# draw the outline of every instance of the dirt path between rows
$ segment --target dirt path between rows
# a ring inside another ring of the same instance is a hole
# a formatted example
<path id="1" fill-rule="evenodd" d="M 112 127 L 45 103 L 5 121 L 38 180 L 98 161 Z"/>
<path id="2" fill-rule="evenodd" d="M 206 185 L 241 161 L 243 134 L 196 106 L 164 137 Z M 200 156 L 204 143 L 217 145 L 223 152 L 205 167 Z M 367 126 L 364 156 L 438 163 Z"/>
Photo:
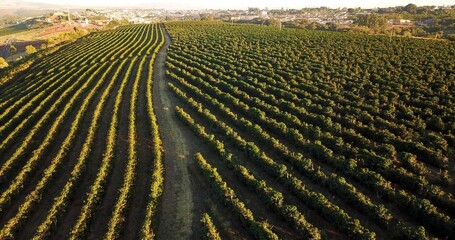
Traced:
<path id="1" fill-rule="evenodd" d="M 194 203 L 193 200 L 190 174 L 188 170 L 192 163 L 191 156 L 192 149 L 191 138 L 182 126 L 182 123 L 176 118 L 174 109 L 176 105 L 176 99 L 169 90 L 167 85 L 168 81 L 165 77 L 165 64 L 167 49 L 170 44 L 170 38 L 164 28 L 162 27 L 165 34 L 165 43 L 157 55 L 154 67 L 154 73 L 153 100 L 161 137 L 163 141 L 164 152 L 165 177 L 164 190 L 158 215 L 157 239 L 190 239 L 192 234 L 193 210 Z"/>

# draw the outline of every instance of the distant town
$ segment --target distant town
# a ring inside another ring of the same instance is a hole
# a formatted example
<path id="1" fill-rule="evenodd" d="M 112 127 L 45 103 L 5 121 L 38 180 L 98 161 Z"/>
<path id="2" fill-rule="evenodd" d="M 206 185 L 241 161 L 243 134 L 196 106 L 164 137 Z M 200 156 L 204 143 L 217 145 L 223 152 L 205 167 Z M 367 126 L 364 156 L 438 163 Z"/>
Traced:
<path id="1" fill-rule="evenodd" d="M 454 11 L 454 6 L 426 6 L 422 7 L 412 6 L 397 7 L 370 9 L 352 8 L 344 8 L 332 9 L 324 7 L 316 8 L 292 9 L 270 9 L 250 8 L 243 10 L 215 10 L 211 9 L 203 10 L 175 10 L 153 9 L 68 9 L 52 11 L 48 14 L 34 17 L 25 17 L 14 22 L 11 21 L 13 17 L 4 16 L 0 24 L 4 25 L 19 24 L 32 20 L 43 21 L 49 23 L 54 23 L 66 20 L 89 24 L 105 25 L 114 20 L 126 20 L 131 23 L 148 23 L 172 20 L 198 20 L 206 18 L 213 20 L 236 21 L 257 21 L 273 19 L 278 19 L 282 22 L 291 22 L 304 20 L 321 24 L 325 24 L 332 23 L 342 25 L 350 25 L 354 23 L 356 16 L 367 14 L 390 14 L 397 13 L 396 16 L 387 16 L 396 18 L 388 19 L 388 24 L 393 25 L 400 25 L 405 24 L 412 25 L 429 26 L 434 24 L 433 18 L 430 18 L 431 13 L 441 13 L 445 11 L 449 13 Z M 418 15 L 424 13 L 428 15 L 427 19 L 412 20 L 399 17 L 404 14 L 405 15 L 414 14 Z M 415 9 L 408 12 L 406 7 Z"/>
<path id="2" fill-rule="evenodd" d="M 198 10 L 135 9 L 95 8 L 78 9 L 66 8 L 57 8 L 9 9 L 4 7 L 0 13 L 0 55 L 9 61 L 19 59 L 24 56 L 18 53 L 25 52 L 25 46 L 32 45 L 39 49 L 43 47 L 43 43 L 55 43 L 68 40 L 94 30 L 108 29 L 127 24 L 141 24 L 181 20 L 193 20 L 222 21 L 232 23 L 244 23 L 283 28 L 295 28 L 315 30 L 358 32 L 368 34 L 384 34 L 392 36 L 413 37 L 442 40 L 455 40 L 455 6 L 418 6 L 412 3 L 405 6 L 369 9 L 355 8 L 329 8 L 325 7 L 296 9 L 275 9 L 251 7 L 246 9 L 236 10 L 218 10 L 214 9 Z"/>

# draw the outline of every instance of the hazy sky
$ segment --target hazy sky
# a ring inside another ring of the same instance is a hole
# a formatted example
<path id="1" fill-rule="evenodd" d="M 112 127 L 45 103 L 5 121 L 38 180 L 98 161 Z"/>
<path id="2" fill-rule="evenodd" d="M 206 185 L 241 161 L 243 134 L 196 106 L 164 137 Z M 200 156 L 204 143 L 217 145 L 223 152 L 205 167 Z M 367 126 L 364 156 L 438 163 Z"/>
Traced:
<path id="1" fill-rule="evenodd" d="M 200 8 L 204 9 L 209 8 L 233 8 L 244 9 L 248 7 L 258 7 L 263 8 L 267 7 L 272 8 L 292 8 L 315 7 L 325 6 L 334 8 L 339 7 L 362 7 L 366 8 L 396 6 L 403 6 L 411 2 L 419 6 L 426 5 L 451 5 L 455 4 L 454 0 L 383 0 L 379 1 L 359 0 L 329 0 L 323 1 L 287 0 L 232 0 L 192 0 L 188 1 L 182 0 L 127 0 L 75 0 L 71 1 L 65 0 L 25 0 L 31 2 L 38 2 L 58 4 L 64 4 L 86 6 L 136 6 L 147 5 L 147 7 L 153 7 L 155 4 L 157 7 L 176 8 Z"/>

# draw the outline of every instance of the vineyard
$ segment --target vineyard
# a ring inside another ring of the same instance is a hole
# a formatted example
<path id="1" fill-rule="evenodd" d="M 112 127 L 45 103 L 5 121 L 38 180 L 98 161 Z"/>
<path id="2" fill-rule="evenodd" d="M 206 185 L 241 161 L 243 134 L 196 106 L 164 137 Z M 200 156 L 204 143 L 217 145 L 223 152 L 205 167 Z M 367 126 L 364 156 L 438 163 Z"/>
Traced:
<path id="1" fill-rule="evenodd" d="M 122 26 L 112 30 L 93 32 L 42 57 L 24 70 L 10 72 L 0 87 L 0 239 L 412 239 L 455 239 L 455 44 L 449 42 L 341 32 L 302 30 L 217 22 L 183 21 Z"/>
<path id="2" fill-rule="evenodd" d="M 199 153 L 195 154 L 193 160 L 217 201 L 241 224 L 250 237 L 260 239 L 393 239 L 453 238 L 455 233 L 455 202 L 454 195 L 455 158 L 455 47 L 453 43 L 334 32 L 270 28 L 250 25 L 236 25 L 223 23 L 175 22 L 165 24 L 172 41 L 167 53 L 166 72 L 169 87 L 181 101 L 175 109 L 176 114 L 211 151 L 210 156 Z"/>
<path id="3" fill-rule="evenodd" d="M 165 41 L 162 29 L 158 24 L 124 26 L 110 31 L 93 33 L 47 56 L 14 78 L 13 82 L 1 88 L 0 111 L 0 220 L 1 226 L 0 239 L 88 238 L 111 239 L 121 237 L 129 239 L 139 238 L 152 239 L 155 233 L 152 227 L 158 199 L 162 192 L 163 178 L 163 168 L 161 156 L 161 145 L 152 99 L 153 68 L 155 56 Z"/>

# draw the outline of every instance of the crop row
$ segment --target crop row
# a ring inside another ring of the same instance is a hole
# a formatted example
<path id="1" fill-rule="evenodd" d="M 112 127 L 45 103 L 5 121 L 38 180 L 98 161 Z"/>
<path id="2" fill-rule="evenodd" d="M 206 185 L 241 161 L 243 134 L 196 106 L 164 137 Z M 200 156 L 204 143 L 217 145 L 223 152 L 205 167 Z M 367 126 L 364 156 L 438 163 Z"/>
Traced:
<path id="1" fill-rule="evenodd" d="M 311 160 L 303 157 L 298 153 L 290 151 L 286 146 L 282 144 L 276 139 L 268 135 L 267 133 L 244 118 L 238 119 L 235 114 L 229 111 L 229 108 L 215 100 L 208 99 L 203 102 L 208 104 L 212 103 L 214 109 L 219 109 L 219 113 L 223 116 L 229 118 L 238 127 L 255 135 L 256 139 L 275 151 L 279 156 L 286 160 L 291 162 L 302 174 L 312 180 L 315 184 L 319 184 L 327 188 L 333 193 L 337 194 L 340 198 L 357 207 L 360 211 L 374 219 L 377 223 L 386 228 L 394 229 L 394 235 L 398 236 L 405 236 L 410 239 L 419 239 L 425 237 L 425 231 L 414 227 L 408 223 L 402 222 L 396 219 L 393 215 L 384 205 L 374 203 L 371 199 L 360 192 L 342 177 L 332 174 L 328 176 L 322 171 L 316 168 Z M 202 105 L 191 98 L 188 98 L 185 93 L 178 89 L 174 85 L 170 84 L 170 86 L 176 94 L 203 117 L 210 120 L 212 126 L 219 124 L 214 120 L 216 119 L 213 115 L 206 111 L 202 111 Z M 228 126 L 223 126 L 228 130 L 232 132 L 235 131 Z M 191 88 L 191 92 L 200 90 Z"/>
<path id="2" fill-rule="evenodd" d="M 127 122 L 128 146 L 126 170 L 118 169 L 124 172 L 124 177 L 112 216 L 105 219 L 107 230 L 106 237 L 112 239 L 120 236 L 127 209 L 134 204 L 130 194 L 136 183 L 136 161 L 150 162 L 149 179 L 143 180 L 148 182 L 147 208 L 144 212 L 140 228 L 142 239 L 154 239 L 154 217 L 158 201 L 163 189 L 163 168 L 160 138 L 152 101 L 153 67 L 156 54 L 165 41 L 161 27 L 157 24 L 141 24 L 128 26 L 105 32 L 93 33 L 69 45 L 62 47 L 60 51 L 45 57 L 39 62 L 30 66 L 29 70 L 18 76 L 18 81 L 1 89 L 0 109 L 2 109 L 0 133 L 0 171 L 1 185 L 0 210 L 4 224 L 0 231 L 0 239 L 12 239 L 24 235 L 21 231 L 31 220 L 36 222 L 37 212 L 41 212 L 36 229 L 29 229 L 34 232 L 33 239 L 46 239 L 57 231 L 65 213 L 73 208 L 75 193 L 83 189 L 87 189 L 84 201 L 66 237 L 73 239 L 86 238 L 107 185 L 112 167 L 119 159 L 119 132 L 122 127 L 119 122 L 123 106 L 129 106 L 129 115 L 123 120 Z M 137 121 L 146 121 L 152 138 L 152 159 L 138 159 L 136 133 L 141 130 L 136 127 Z M 148 117 L 144 119 L 137 119 L 137 103 L 139 97 L 146 99 Z M 99 145 L 98 141 L 105 141 L 105 149 L 101 157 L 95 156 L 94 146 Z M 90 178 L 89 175 L 95 176 L 89 186 L 80 186 L 83 182 Z M 100 159 L 97 168 L 93 169 L 86 166 Z M 105 114 L 110 121 L 107 127 L 101 124 Z M 101 139 L 99 135 L 107 129 L 106 139 Z M 82 139 L 81 145 L 75 143 L 76 139 Z M 40 208 L 44 198 L 49 205 L 45 204 Z M 148 89 L 139 91 L 140 86 Z M 62 170 L 69 167 L 68 173 Z M 78 145 L 79 151 L 73 147 Z M 138 96 L 143 92 L 145 96 Z"/>
<path id="3" fill-rule="evenodd" d="M 384 195 L 401 205 L 407 206 L 406 209 L 411 214 L 415 216 L 423 215 L 434 220 L 431 222 L 425 221 L 424 224 L 429 224 L 437 229 L 443 228 L 447 232 L 450 228 L 450 220 L 436 209 L 429 201 L 420 199 L 403 191 L 397 191 L 390 187 L 392 185 L 386 179 L 378 178 L 373 171 L 360 167 L 350 159 L 349 161 L 333 156 L 331 152 L 320 143 L 305 143 L 303 142 L 300 149 L 305 150 L 305 153 L 311 154 L 318 159 L 329 164 L 342 171 L 343 174 L 356 179 Z M 222 99 L 225 105 L 234 105 L 236 110 L 240 110 L 254 119 L 263 123 L 266 129 L 275 129 L 280 130 L 280 128 L 273 125 L 273 123 L 264 118 L 259 117 L 245 104 L 236 99 L 231 96 L 223 94 L 212 85 L 199 79 L 193 79 L 199 83 L 195 89 L 199 89 L 199 95 L 211 96 L 217 96 Z M 294 136 L 292 131 L 283 131 L 281 136 L 291 139 L 297 143 L 301 138 Z M 177 76 L 170 74 L 174 80 L 184 85 L 186 81 Z M 303 160 L 303 166 L 307 166 L 308 160 Z M 422 211 L 422 206 L 426 206 L 424 211 Z M 297 169 L 302 168 L 297 165 Z M 377 212 L 383 214 L 383 211 Z M 274 141 L 273 145 L 277 143 Z M 357 167 L 360 171 L 356 170 Z M 205 93 L 204 95 L 201 90 Z"/>
<path id="4" fill-rule="evenodd" d="M 257 145 L 258 153 L 271 153 L 314 183 L 329 191 L 386 230 L 390 236 L 419 239 L 434 236 L 443 237 L 451 234 L 454 224 L 452 216 L 455 212 L 453 197 L 449 189 L 453 186 L 451 160 L 454 152 L 449 147 L 455 139 L 451 131 L 453 123 L 453 95 L 448 94 L 455 66 L 449 55 L 455 50 L 450 44 L 411 40 L 387 42 L 380 37 L 361 36 L 353 34 L 272 29 L 254 26 L 213 23 L 180 22 L 165 24 L 173 40 L 169 49 L 166 63 L 167 75 L 175 84 L 169 86 L 198 113 L 213 126 L 239 150 L 254 155 L 232 136 L 245 135 L 267 148 L 265 152 Z M 202 112 L 203 107 L 200 103 L 229 121 L 223 124 L 216 123 L 214 115 Z M 440 58 L 415 52 L 417 48 L 433 50 Z M 407 57 L 400 62 L 397 52 Z M 425 60 L 429 65 L 418 65 Z M 353 48 L 353 42 L 359 47 Z"/>
<path id="5" fill-rule="evenodd" d="M 234 212 L 238 217 L 242 225 L 249 229 L 250 232 L 258 239 L 278 239 L 277 235 L 271 230 L 267 223 L 257 221 L 254 217 L 252 211 L 246 208 L 244 203 L 238 199 L 233 189 L 229 187 L 219 174 L 216 169 L 211 166 L 203 157 L 200 153 L 197 153 L 194 158 L 196 164 L 205 176 L 211 180 L 211 185 L 218 195 Z"/>

